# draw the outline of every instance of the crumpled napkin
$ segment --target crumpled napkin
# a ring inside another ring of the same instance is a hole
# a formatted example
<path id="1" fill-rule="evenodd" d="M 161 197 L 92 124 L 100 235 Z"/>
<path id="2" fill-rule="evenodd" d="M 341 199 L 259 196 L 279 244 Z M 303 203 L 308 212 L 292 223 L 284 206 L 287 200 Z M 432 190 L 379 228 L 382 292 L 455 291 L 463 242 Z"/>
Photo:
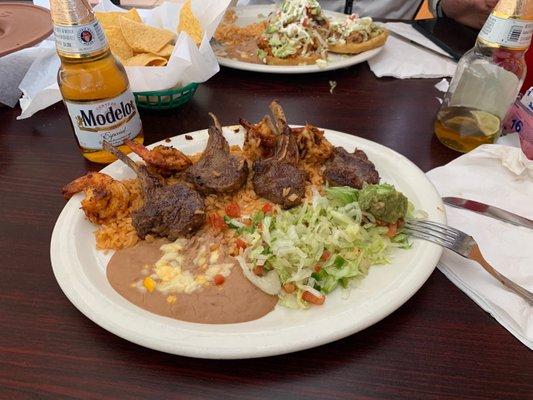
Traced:
<path id="1" fill-rule="evenodd" d="M 452 60 L 444 57 L 440 57 L 389 35 L 384 48 L 379 54 L 368 60 L 369 67 L 377 77 L 391 76 L 399 79 L 414 78 L 427 78 L 450 77 L 454 75 L 457 64 Z M 402 23 L 393 22 L 382 24 L 386 28 L 420 44 L 433 49 L 443 54 L 448 54 L 428 39 L 418 32 L 409 24 Z"/>
<path id="2" fill-rule="evenodd" d="M 10 54 L 0 57 L 0 102 L 10 107 L 14 107 L 18 102 L 22 92 L 19 87 L 22 80 L 34 61 L 42 52 L 49 40 L 45 40 L 33 47 L 26 48 Z"/>
<path id="3" fill-rule="evenodd" d="M 496 144 L 504 145 L 514 147 L 521 148 L 520 140 L 519 139 L 519 135 L 516 133 L 512 133 L 505 135 L 501 135 L 496 142 Z"/>
<path id="4" fill-rule="evenodd" d="M 456 196 L 478 201 L 504 209 L 533 220 L 533 161 L 528 160 L 519 148 L 500 145 L 483 145 L 444 166 L 429 171 L 427 175 L 442 196 Z M 469 234 L 475 238 L 485 259 L 497 270 L 518 284 L 533 292 L 533 230 L 523 227 L 519 227 L 469 211 L 446 206 L 448 224 Z M 533 349 L 533 307 L 525 300 L 508 290 L 498 281 L 490 275 L 477 263 L 457 255 L 449 250 L 445 250 L 438 266 L 439 270 L 466 294 L 530 349 Z"/>
<path id="5" fill-rule="evenodd" d="M 57 55 L 54 40 L 48 40 L 40 44 L 40 51 L 20 83 L 19 88 L 23 95 L 20 99 L 21 115 L 16 119 L 23 119 L 31 116 L 36 112 L 49 106 L 61 100 L 61 95 L 57 83 L 57 72 L 60 65 L 60 61 Z"/>

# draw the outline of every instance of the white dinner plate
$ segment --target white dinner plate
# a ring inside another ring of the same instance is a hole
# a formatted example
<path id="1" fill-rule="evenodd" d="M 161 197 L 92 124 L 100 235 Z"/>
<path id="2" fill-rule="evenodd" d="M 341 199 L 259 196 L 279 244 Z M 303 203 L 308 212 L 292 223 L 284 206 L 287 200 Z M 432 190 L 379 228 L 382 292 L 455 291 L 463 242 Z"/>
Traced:
<path id="1" fill-rule="evenodd" d="M 381 320 L 406 302 L 422 285 L 433 271 L 442 252 L 440 247 L 428 242 L 414 240 L 410 250 L 394 250 L 390 264 L 371 267 L 368 275 L 346 297 L 338 290 L 329 295 L 324 305 L 312 307 L 307 310 L 293 310 L 277 305 L 274 311 L 255 321 L 224 325 L 189 323 L 157 315 L 144 310 L 127 301 L 114 290 L 106 279 L 106 266 L 112 252 L 105 254 L 95 249 L 94 225 L 87 221 L 80 207 L 81 194 L 77 194 L 66 204 L 57 221 L 51 238 L 51 261 L 56 279 L 69 300 L 86 316 L 105 329 L 127 340 L 152 349 L 192 357 L 222 359 L 253 358 L 293 352 L 331 342 L 359 331 Z M 392 183 L 407 196 L 417 209 L 426 211 L 430 220 L 445 223 L 444 207 L 437 192 L 421 170 L 406 158 L 386 147 L 364 139 L 335 131 L 325 130 L 327 139 L 337 146 L 342 146 L 351 151 L 356 147 L 362 149 L 374 164 L 385 182 Z M 190 133 L 194 140 L 186 140 L 185 135 L 174 137 L 171 141 L 154 144 L 174 145 L 189 154 L 203 151 L 207 141 L 207 130 Z M 133 172 L 118 160 L 101 170 L 117 179 L 133 178 Z M 242 127 L 236 134 L 231 126 L 223 131 L 230 144 L 242 144 L 244 136 Z"/>
<path id="2" fill-rule="evenodd" d="M 317 64 L 307 65 L 283 66 L 260 64 L 251 63 L 220 56 L 216 56 L 220 65 L 236 69 L 266 73 L 292 74 L 309 73 L 313 73 L 344 68 L 364 62 L 378 54 L 383 48 L 383 46 L 355 55 L 345 55 L 328 53 L 328 60 L 327 64 L 322 66 Z M 275 5 L 257 5 L 251 6 L 235 7 L 237 17 L 238 15 L 237 25 L 244 26 L 258 21 L 258 15 L 268 16 L 269 13 L 275 10 Z M 324 10 L 323 13 L 328 17 L 337 20 L 343 19 L 347 16 L 345 14 Z"/>

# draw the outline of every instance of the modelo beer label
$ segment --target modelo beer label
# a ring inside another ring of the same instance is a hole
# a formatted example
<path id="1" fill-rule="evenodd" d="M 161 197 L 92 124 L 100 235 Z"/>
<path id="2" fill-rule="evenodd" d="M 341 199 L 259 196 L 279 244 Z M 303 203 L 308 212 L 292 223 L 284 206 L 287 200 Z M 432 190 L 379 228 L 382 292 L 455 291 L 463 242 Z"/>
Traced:
<path id="1" fill-rule="evenodd" d="M 136 137 L 141 130 L 141 122 L 134 98 L 129 89 L 116 98 L 95 102 L 83 102 L 65 101 L 74 129 L 77 138 L 81 147 L 97 150 L 102 149 L 102 141 L 105 140 L 115 147 L 123 144 L 125 139 L 132 139 Z"/>
<path id="2" fill-rule="evenodd" d="M 84 25 L 62 26 L 64 25 L 54 25 L 54 34 L 58 51 L 68 54 L 80 54 L 96 52 L 107 47 L 107 41 L 104 33 L 98 21 L 94 21 L 88 24 Z"/>
<path id="3" fill-rule="evenodd" d="M 486 42 L 509 48 L 526 49 L 530 44 L 533 32 L 533 21 L 522 20 L 509 18 L 502 18 L 491 14 L 488 18 L 480 32 L 478 37 Z"/>

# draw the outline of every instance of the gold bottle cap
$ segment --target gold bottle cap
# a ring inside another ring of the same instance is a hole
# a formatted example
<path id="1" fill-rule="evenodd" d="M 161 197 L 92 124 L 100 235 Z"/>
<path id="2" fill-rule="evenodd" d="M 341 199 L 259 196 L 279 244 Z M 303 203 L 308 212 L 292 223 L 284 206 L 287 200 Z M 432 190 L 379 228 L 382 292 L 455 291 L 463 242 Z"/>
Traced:
<path id="1" fill-rule="evenodd" d="M 524 52 L 530 45 L 533 32 L 533 0 L 500 0 L 487 19 L 478 36 L 478 43 L 490 48 L 503 48 L 512 51 Z"/>
<path id="2" fill-rule="evenodd" d="M 63 25 L 78 25 L 90 23 L 95 17 L 91 7 L 87 0 L 50 0 L 51 13 L 54 24 Z"/>
<path id="3" fill-rule="evenodd" d="M 516 19 L 527 20 L 533 20 L 533 0 L 500 0 L 494 8 L 492 12 L 495 15 L 502 18 Z"/>
<path id="4" fill-rule="evenodd" d="M 54 34 L 56 41 L 56 48 L 60 57 L 71 59 L 84 59 L 103 54 L 110 49 L 109 48 L 105 34 L 90 5 L 87 0 L 50 0 L 52 18 L 54 25 Z"/>

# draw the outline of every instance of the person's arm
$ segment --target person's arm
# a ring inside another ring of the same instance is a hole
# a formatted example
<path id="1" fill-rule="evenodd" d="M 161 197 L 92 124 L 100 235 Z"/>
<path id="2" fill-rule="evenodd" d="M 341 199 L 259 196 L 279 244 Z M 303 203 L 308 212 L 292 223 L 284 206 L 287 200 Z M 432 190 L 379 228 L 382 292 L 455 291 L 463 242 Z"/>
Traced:
<path id="1" fill-rule="evenodd" d="M 463 24 L 477 29 L 481 28 L 492 10 L 499 0 L 430 0 L 431 11 L 438 17 L 446 16 L 455 20 Z"/>

